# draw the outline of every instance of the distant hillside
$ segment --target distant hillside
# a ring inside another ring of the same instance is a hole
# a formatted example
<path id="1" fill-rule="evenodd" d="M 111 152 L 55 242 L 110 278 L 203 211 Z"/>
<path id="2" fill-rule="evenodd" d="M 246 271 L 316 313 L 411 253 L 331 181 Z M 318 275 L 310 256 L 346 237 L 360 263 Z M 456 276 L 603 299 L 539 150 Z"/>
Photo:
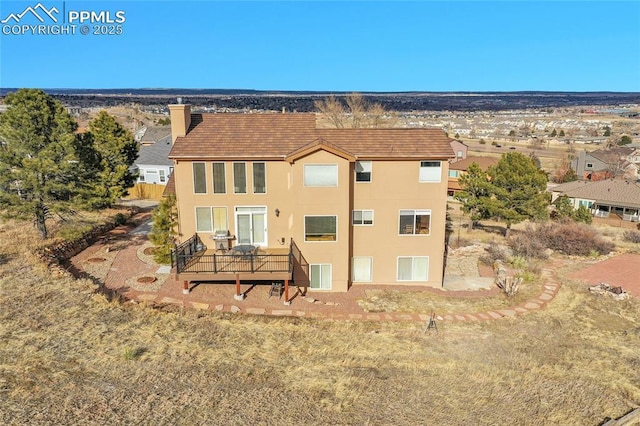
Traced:
<path id="1" fill-rule="evenodd" d="M 189 103 L 202 108 L 217 108 L 270 110 L 278 111 L 284 108 L 289 111 L 308 112 L 315 110 L 314 103 L 317 99 L 329 95 L 344 96 L 346 92 L 263 91 L 244 89 L 126 89 L 44 89 L 49 93 L 68 105 L 84 107 L 101 106 L 112 106 L 131 103 L 147 106 L 163 106 L 176 102 L 176 98 L 181 97 L 185 103 Z M 396 92 L 390 93 L 368 92 L 363 93 L 370 101 L 382 104 L 387 110 L 400 111 L 471 111 L 540 108 L 558 108 L 579 106 L 640 104 L 640 92 L 542 92 L 530 91 L 528 92 Z M 0 90 L 1 97 L 17 89 L 5 88 Z"/>

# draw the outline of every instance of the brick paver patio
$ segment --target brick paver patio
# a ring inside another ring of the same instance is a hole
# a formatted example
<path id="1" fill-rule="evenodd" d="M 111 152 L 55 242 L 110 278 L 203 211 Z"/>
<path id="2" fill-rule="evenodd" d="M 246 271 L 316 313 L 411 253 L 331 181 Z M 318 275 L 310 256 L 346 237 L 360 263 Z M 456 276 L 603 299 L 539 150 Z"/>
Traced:
<path id="1" fill-rule="evenodd" d="M 170 304 L 197 310 L 208 310 L 259 315 L 290 316 L 342 320 L 397 321 L 427 322 L 431 313 L 403 312 L 366 312 L 358 304 L 356 300 L 366 298 L 365 290 L 429 291 L 438 294 L 467 298 L 492 296 L 501 292 L 498 288 L 476 291 L 451 291 L 415 286 L 370 285 L 364 286 L 355 285 L 346 293 L 321 293 L 309 292 L 305 295 L 296 292 L 296 287 L 290 288 L 290 298 L 292 302 L 289 306 L 284 306 L 284 298 L 269 297 L 269 286 L 244 284 L 241 289 L 248 297 L 243 301 L 234 300 L 235 284 L 206 284 L 192 285 L 190 294 L 183 294 L 182 287 L 170 273 L 159 289 L 146 291 L 126 285 L 137 277 L 153 275 L 160 266 L 146 263 L 137 257 L 138 249 L 148 241 L 139 228 L 118 227 L 106 237 L 72 259 L 71 263 L 77 271 L 82 272 L 82 263 L 110 244 L 117 244 L 118 249 L 104 281 L 105 288 L 118 292 L 128 299 L 142 303 L 157 304 Z M 560 287 L 552 266 L 542 271 L 544 282 L 539 295 L 517 306 L 485 312 L 463 312 L 438 316 L 437 320 L 471 322 L 510 318 L 543 308 L 553 300 Z M 149 220 L 149 213 L 136 215 L 133 219 L 139 223 Z"/>
<path id="2" fill-rule="evenodd" d="M 636 297 L 640 297 L 640 255 L 636 254 L 622 254 L 593 264 L 571 274 L 570 278 L 583 281 L 586 285 L 593 286 L 602 283 L 606 283 L 614 287 L 620 286 L 631 295 Z"/>

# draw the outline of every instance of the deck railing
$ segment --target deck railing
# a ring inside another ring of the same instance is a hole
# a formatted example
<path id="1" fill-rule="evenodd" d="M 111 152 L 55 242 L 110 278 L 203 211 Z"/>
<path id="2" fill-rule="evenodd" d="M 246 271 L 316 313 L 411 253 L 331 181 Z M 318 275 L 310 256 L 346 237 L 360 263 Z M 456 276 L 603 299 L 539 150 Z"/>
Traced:
<path id="1" fill-rule="evenodd" d="M 181 244 L 176 246 L 171 253 L 171 266 L 176 268 L 179 273 L 193 257 L 198 253 L 203 253 L 206 248 L 197 234 L 196 234 Z"/>
<path id="2" fill-rule="evenodd" d="M 176 247 L 172 253 L 172 266 L 176 267 L 177 273 L 246 273 L 269 272 L 286 272 L 290 273 L 293 269 L 293 257 L 292 252 L 295 245 L 292 239 L 288 254 L 266 254 L 254 253 L 238 254 L 222 253 L 205 254 L 206 248 L 196 234 L 181 245 Z"/>

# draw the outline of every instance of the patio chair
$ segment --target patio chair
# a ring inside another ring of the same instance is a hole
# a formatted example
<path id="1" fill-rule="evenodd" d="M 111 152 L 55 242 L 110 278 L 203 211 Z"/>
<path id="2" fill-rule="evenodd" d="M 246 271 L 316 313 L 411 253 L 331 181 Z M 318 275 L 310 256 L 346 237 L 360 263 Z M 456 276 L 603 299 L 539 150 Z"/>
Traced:
<path id="1" fill-rule="evenodd" d="M 277 295 L 280 299 L 282 295 L 283 285 L 281 282 L 272 282 L 271 287 L 269 291 L 269 298 L 274 295 Z"/>

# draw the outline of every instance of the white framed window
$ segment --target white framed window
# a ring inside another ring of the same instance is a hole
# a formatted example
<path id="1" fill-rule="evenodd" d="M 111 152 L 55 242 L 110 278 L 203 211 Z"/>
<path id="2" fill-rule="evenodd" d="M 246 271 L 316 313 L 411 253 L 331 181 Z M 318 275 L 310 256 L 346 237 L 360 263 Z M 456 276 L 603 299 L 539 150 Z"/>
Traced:
<path id="1" fill-rule="evenodd" d="M 440 161 L 420 161 L 419 178 L 419 182 L 441 182 L 441 170 L 442 166 Z"/>
<path id="2" fill-rule="evenodd" d="M 397 281 L 428 281 L 429 257 L 427 256 L 408 256 L 406 257 L 398 257 L 397 268 Z"/>
<path id="3" fill-rule="evenodd" d="M 372 210 L 353 210 L 352 215 L 352 225 L 373 225 L 373 221 L 374 211 Z"/>
<path id="4" fill-rule="evenodd" d="M 227 209 L 226 207 L 195 207 L 196 219 L 196 232 L 212 232 L 220 230 L 228 230 Z"/>
<path id="5" fill-rule="evenodd" d="M 150 184 L 154 184 L 159 183 L 158 170 L 154 169 L 146 169 L 145 172 L 145 182 Z"/>
<path id="6" fill-rule="evenodd" d="M 161 169 L 159 169 L 159 179 L 161 183 L 165 183 L 166 181 L 166 177 L 165 170 Z"/>
<path id="7" fill-rule="evenodd" d="M 372 265 L 373 257 L 357 256 L 353 257 L 352 264 L 352 282 L 372 282 Z"/>
<path id="8" fill-rule="evenodd" d="M 371 182 L 372 174 L 372 161 L 356 161 L 355 168 L 356 178 L 356 182 Z"/>
<path id="9" fill-rule="evenodd" d="M 192 165 L 193 169 L 193 173 L 194 191 L 195 194 L 206 194 L 207 190 L 206 177 L 205 163 L 198 162 L 194 162 Z"/>
<path id="10" fill-rule="evenodd" d="M 449 170 L 448 175 L 449 177 L 454 178 L 458 178 L 459 176 L 459 171 L 457 170 Z"/>
<path id="11" fill-rule="evenodd" d="M 337 216 L 304 216 L 304 225 L 305 241 L 333 242 L 337 240 Z"/>
<path id="12" fill-rule="evenodd" d="M 145 174 L 144 170 L 140 170 L 138 180 L 140 182 L 145 182 Z"/>
<path id="13" fill-rule="evenodd" d="M 234 181 L 234 194 L 247 194 L 247 186 L 246 165 L 243 161 L 238 163 L 233 163 Z"/>
<path id="14" fill-rule="evenodd" d="M 221 162 L 212 162 L 213 186 L 213 194 L 225 194 L 226 192 L 225 163 Z"/>
<path id="15" fill-rule="evenodd" d="M 332 264 L 309 264 L 310 272 L 310 289 L 331 290 L 332 274 Z"/>
<path id="16" fill-rule="evenodd" d="M 463 152 L 462 150 L 458 150 L 457 153 L 457 158 L 462 158 L 463 156 Z"/>
<path id="17" fill-rule="evenodd" d="M 196 219 L 196 232 L 213 232 L 212 212 L 210 207 L 195 207 Z"/>
<path id="18" fill-rule="evenodd" d="M 399 217 L 399 235 L 429 235 L 430 233 L 431 210 L 400 210 Z"/>
<path id="19" fill-rule="evenodd" d="M 304 167 L 304 186 L 315 187 L 338 187 L 338 168 L 337 164 L 306 164 Z"/>
<path id="20" fill-rule="evenodd" d="M 266 193 L 266 163 L 262 162 L 255 162 L 252 164 L 253 168 L 253 194 L 262 194 Z"/>

